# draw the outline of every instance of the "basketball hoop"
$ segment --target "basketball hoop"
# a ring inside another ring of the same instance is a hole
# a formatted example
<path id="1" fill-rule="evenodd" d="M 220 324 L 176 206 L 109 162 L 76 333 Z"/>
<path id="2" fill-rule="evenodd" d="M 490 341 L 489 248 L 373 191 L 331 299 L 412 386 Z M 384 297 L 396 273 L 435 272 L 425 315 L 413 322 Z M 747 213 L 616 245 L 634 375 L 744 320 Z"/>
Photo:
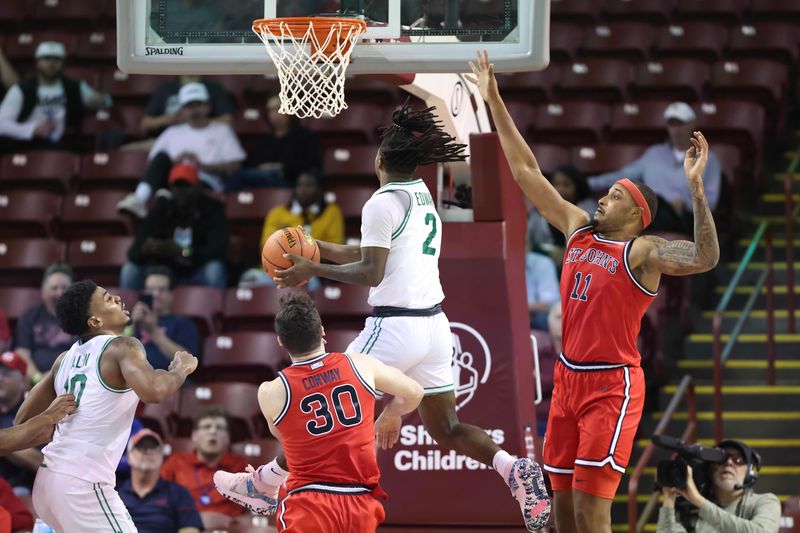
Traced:
<path id="1" fill-rule="evenodd" d="M 363 20 L 351 18 L 323 17 L 289 17 L 254 20 L 252 29 L 261 38 L 270 57 L 277 68 L 281 89 L 279 95 L 281 102 L 279 112 L 295 115 L 301 118 L 309 117 L 334 116 L 347 107 L 344 96 L 345 75 L 355 43 L 367 29 L 367 24 Z"/>

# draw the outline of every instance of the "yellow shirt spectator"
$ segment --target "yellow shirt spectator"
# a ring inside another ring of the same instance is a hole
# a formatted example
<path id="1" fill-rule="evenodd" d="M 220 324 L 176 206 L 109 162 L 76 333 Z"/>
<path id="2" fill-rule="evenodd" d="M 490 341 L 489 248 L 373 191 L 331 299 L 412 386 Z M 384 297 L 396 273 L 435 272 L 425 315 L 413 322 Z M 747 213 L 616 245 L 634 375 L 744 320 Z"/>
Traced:
<path id="1" fill-rule="evenodd" d="M 303 226 L 304 231 L 316 239 L 339 244 L 344 243 L 344 219 L 340 208 L 334 204 L 325 204 L 321 210 L 319 204 L 314 204 L 305 209 L 301 207 L 298 201 L 294 200 L 291 206 L 277 206 L 270 210 L 264 221 L 260 245 L 262 247 L 269 236 L 276 230 L 287 227 Z"/>

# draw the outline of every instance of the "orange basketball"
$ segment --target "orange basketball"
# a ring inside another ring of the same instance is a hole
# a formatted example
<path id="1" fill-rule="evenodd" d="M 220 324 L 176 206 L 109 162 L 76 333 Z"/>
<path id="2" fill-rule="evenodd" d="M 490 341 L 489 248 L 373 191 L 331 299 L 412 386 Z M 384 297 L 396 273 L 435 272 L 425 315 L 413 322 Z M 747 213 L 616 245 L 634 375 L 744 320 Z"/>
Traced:
<path id="1" fill-rule="evenodd" d="M 288 227 L 277 230 L 267 239 L 262 250 L 262 265 L 264 269 L 272 278 L 276 277 L 276 270 L 286 269 L 292 266 L 291 260 L 283 257 L 286 253 L 302 256 L 316 263 L 320 263 L 320 255 L 319 248 L 315 240 L 300 229 L 295 227 Z"/>

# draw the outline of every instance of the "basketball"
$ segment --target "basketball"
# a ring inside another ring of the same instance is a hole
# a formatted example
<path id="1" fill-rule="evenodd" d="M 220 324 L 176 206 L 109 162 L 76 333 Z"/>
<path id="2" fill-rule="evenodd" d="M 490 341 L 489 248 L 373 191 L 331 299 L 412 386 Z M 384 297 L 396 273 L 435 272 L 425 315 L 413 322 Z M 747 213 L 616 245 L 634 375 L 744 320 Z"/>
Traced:
<path id="1" fill-rule="evenodd" d="M 283 270 L 292 266 L 292 262 L 283 255 L 288 253 L 304 257 L 316 263 L 320 261 L 319 247 L 314 239 L 299 228 L 293 227 L 288 227 L 277 230 L 267 239 L 262 250 L 262 265 L 265 271 L 274 279 L 276 275 L 276 270 Z"/>

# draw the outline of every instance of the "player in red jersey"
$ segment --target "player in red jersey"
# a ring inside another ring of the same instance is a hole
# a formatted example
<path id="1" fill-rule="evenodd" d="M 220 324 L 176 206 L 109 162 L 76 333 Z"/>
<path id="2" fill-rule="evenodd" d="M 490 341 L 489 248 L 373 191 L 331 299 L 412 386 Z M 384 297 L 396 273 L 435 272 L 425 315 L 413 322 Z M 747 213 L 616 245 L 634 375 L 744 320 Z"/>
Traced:
<path id="1" fill-rule="evenodd" d="M 424 395 L 423 387 L 397 369 L 385 365 L 373 357 L 357 353 L 327 353 L 320 317 L 310 297 L 305 292 L 292 292 L 281 299 L 281 307 L 275 319 L 275 327 L 279 343 L 291 355 L 292 365 L 279 372 L 277 379 L 262 384 L 258 391 L 258 401 L 272 433 L 281 441 L 288 466 L 291 473 L 286 482 L 288 493 L 277 510 L 277 531 L 297 533 L 373 533 L 386 515 L 376 496 L 385 496 L 378 483 L 380 475 L 376 459 L 374 425 L 375 388 L 394 396 L 386 408 L 394 415 L 401 416 L 416 409 Z M 244 486 L 236 492 L 263 499 L 268 492 L 249 468 L 247 473 L 234 474 Z"/>
<path id="2" fill-rule="evenodd" d="M 476 76 L 470 78 L 488 104 L 513 175 L 526 197 L 548 221 L 568 237 L 561 280 L 563 319 L 563 351 L 555 371 L 553 395 L 549 414 L 544 453 L 544 469 L 549 472 L 555 496 L 556 525 L 559 533 L 611 532 L 611 503 L 630 455 L 644 400 L 644 381 L 636 342 L 642 317 L 657 291 L 661 274 L 688 275 L 708 271 L 718 263 L 719 247 L 714 222 L 705 195 L 701 177 L 708 158 L 708 143 L 699 131 L 692 134 L 692 147 L 686 153 L 684 167 L 693 199 L 694 221 L 694 242 L 639 235 L 656 214 L 656 196 L 645 184 L 624 179 L 615 183 L 601 200 L 592 220 L 579 208 L 564 200 L 546 179 L 526 141 L 517 130 L 501 98 L 487 52 L 478 55 L 478 65 L 470 64 Z"/>

